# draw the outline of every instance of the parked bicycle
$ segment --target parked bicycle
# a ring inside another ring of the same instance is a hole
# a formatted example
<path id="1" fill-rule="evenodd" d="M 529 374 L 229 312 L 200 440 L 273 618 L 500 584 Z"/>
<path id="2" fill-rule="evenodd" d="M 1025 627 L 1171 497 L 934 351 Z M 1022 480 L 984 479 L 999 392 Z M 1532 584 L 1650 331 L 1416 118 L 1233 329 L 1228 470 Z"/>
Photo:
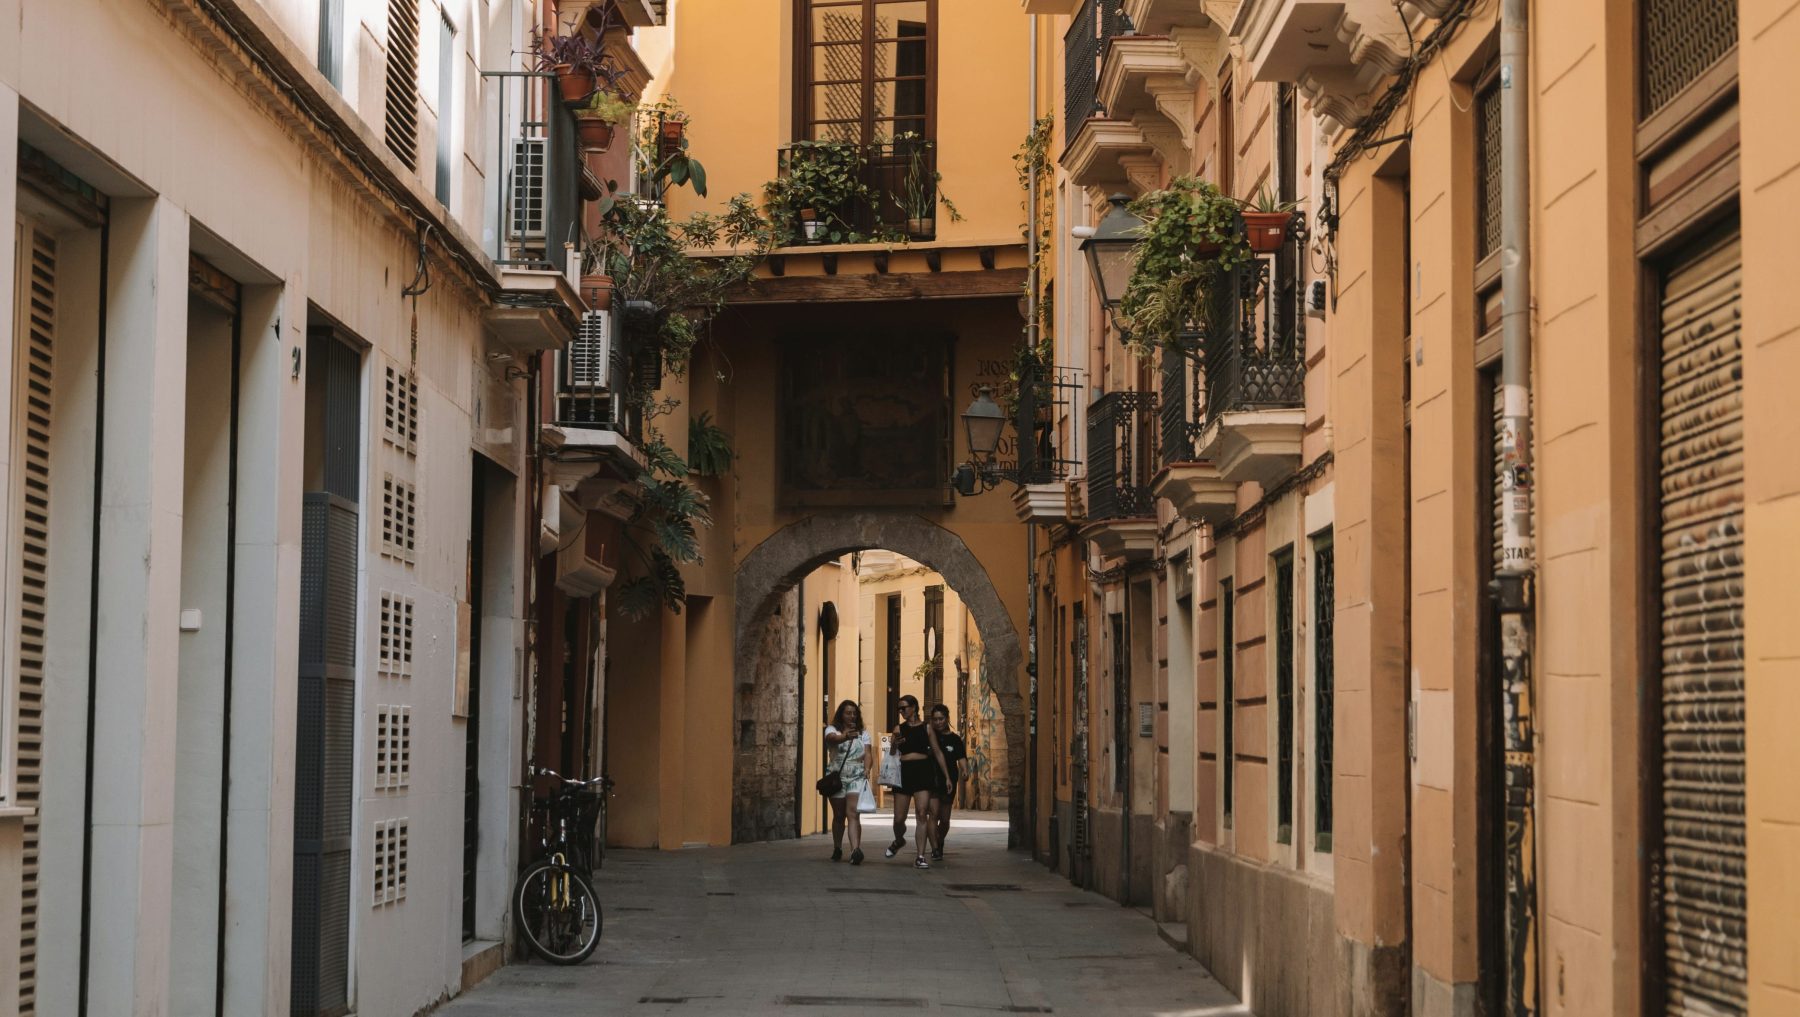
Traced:
<path id="1" fill-rule="evenodd" d="M 548 777 L 561 785 L 547 797 L 534 797 L 531 806 L 542 834 L 542 856 L 521 872 L 514 891 L 514 914 L 525 939 L 535 953 L 552 964 L 577 964 L 593 954 L 602 933 L 602 908 L 591 881 L 602 849 L 595 831 L 613 782 L 604 775 L 588 780 L 566 778 L 549 769 L 529 767 L 528 778 Z M 533 791 L 531 783 L 522 790 Z"/>

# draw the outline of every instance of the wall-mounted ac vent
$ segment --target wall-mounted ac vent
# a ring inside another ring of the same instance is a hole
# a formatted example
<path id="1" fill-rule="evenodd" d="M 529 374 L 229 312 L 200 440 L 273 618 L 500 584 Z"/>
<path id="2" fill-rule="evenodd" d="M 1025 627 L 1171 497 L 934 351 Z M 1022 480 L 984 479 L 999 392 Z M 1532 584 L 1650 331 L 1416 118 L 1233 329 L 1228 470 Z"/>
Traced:
<path id="1" fill-rule="evenodd" d="M 511 239 L 516 242 L 531 241 L 540 243 L 545 239 L 547 202 L 547 146 L 544 138 L 515 138 L 513 144 L 512 176 L 508 219 Z"/>
<path id="2" fill-rule="evenodd" d="M 380 705 L 378 709 L 375 786 L 379 790 L 400 790 L 408 787 L 410 783 L 411 728 L 411 707 L 402 705 Z"/>
<path id="3" fill-rule="evenodd" d="M 374 824 L 374 843 L 372 855 L 372 905 L 378 907 L 397 903 L 404 900 L 406 893 L 409 844 L 409 819 L 403 818 L 379 821 Z"/>
<path id="4" fill-rule="evenodd" d="M 419 432 L 419 391 L 417 381 L 407 372 L 390 363 L 385 366 L 384 409 L 384 439 L 398 450 L 409 455 L 416 455 Z"/>
<path id="5" fill-rule="evenodd" d="M 414 600 L 384 591 L 380 595 L 380 615 L 378 621 L 378 671 L 392 677 L 409 677 L 412 672 L 414 621 Z"/>
<path id="6" fill-rule="evenodd" d="M 417 490 L 415 486 L 388 474 L 384 474 L 381 528 L 381 553 L 385 556 L 409 564 L 413 563 L 416 555 L 417 514 Z"/>
<path id="7" fill-rule="evenodd" d="M 588 311 L 583 316 L 578 334 L 568 349 L 568 374 L 564 382 L 570 389 L 591 390 L 608 388 L 611 351 L 611 313 L 604 311 Z"/>

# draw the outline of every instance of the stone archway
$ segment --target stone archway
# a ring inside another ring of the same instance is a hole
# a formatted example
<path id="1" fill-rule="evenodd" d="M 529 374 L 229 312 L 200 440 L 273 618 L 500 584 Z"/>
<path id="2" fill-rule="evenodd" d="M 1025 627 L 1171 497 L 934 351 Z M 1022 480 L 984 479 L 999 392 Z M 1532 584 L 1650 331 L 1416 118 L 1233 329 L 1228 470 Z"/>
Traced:
<path id="1" fill-rule="evenodd" d="M 867 511 L 814 515 L 784 527 L 753 548 L 738 566 L 735 574 L 734 689 L 755 683 L 754 672 L 767 657 L 766 623 L 794 600 L 790 593 L 810 571 L 849 552 L 876 549 L 892 550 L 937 571 L 968 606 L 984 646 L 984 677 L 1000 705 L 1007 745 L 1010 815 L 1009 846 L 1020 844 L 1024 829 L 1024 776 L 1026 756 L 1026 712 L 1020 684 L 1024 661 L 1022 640 L 990 575 L 961 537 L 940 525 L 914 514 Z"/>

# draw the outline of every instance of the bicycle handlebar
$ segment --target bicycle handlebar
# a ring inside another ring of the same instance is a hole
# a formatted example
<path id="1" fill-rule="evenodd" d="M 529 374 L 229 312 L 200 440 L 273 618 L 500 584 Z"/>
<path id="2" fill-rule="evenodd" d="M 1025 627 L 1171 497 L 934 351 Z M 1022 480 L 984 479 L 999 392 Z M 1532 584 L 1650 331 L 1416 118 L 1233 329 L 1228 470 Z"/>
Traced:
<path id="1" fill-rule="evenodd" d="M 604 791 L 610 791 L 616 784 L 609 776 L 603 774 L 586 780 L 566 777 L 551 769 L 527 765 L 527 779 L 530 780 L 540 776 L 546 776 L 559 781 L 566 787 L 575 788 L 591 788 L 598 787 Z"/>

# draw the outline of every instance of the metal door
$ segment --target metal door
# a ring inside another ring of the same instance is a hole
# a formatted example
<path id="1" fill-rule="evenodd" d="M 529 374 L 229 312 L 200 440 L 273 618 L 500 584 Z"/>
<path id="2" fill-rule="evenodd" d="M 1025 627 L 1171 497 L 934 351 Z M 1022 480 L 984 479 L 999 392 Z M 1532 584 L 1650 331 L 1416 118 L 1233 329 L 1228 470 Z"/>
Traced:
<path id="1" fill-rule="evenodd" d="M 1656 552 L 1661 571 L 1657 618 L 1660 712 L 1660 854 L 1652 892 L 1663 934 L 1667 1014 L 1711 1016 L 1746 1013 L 1743 607 L 1744 452 L 1740 316 L 1742 243 L 1735 229 L 1696 244 L 1665 272 L 1661 285 L 1658 399 L 1660 522 Z"/>

